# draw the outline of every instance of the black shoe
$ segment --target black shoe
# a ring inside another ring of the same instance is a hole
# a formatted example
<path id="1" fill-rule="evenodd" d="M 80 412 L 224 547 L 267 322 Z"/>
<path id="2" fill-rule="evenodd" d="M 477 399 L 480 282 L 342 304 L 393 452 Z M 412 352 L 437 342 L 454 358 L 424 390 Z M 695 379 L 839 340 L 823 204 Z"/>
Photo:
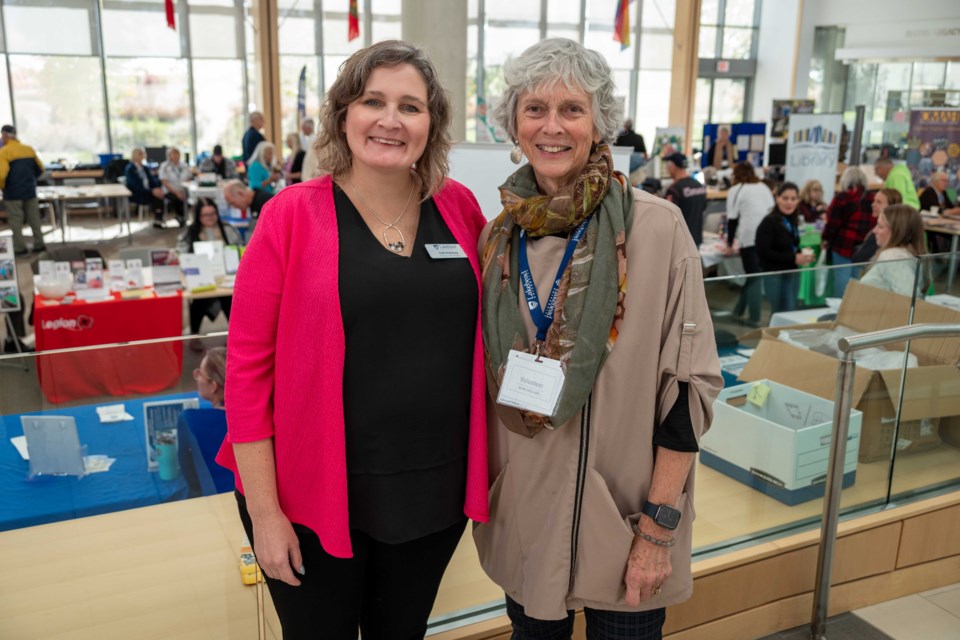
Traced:
<path id="1" fill-rule="evenodd" d="M 22 250 L 19 250 L 14 252 L 14 256 L 17 257 L 22 257 L 30 255 L 30 251 L 26 249 Z"/>
<path id="2" fill-rule="evenodd" d="M 7 336 L 4 340 L 2 350 L 3 353 L 12 354 L 18 352 L 16 345 L 11 337 Z M 19 342 L 19 353 L 30 353 L 34 352 L 34 349 L 27 347 L 23 342 Z"/>
<path id="3" fill-rule="evenodd" d="M 185 218 L 177 218 L 176 220 L 180 228 L 186 227 L 186 223 Z"/>
<path id="4" fill-rule="evenodd" d="M 42 246 L 34 246 L 32 250 L 34 254 L 35 253 L 39 253 L 38 254 L 46 251 L 47 247 L 44 245 L 40 245 Z"/>
<path id="5" fill-rule="evenodd" d="M 153 227 L 157 229 L 166 229 L 165 224 L 161 221 L 156 221 L 154 222 L 153 223 Z"/>

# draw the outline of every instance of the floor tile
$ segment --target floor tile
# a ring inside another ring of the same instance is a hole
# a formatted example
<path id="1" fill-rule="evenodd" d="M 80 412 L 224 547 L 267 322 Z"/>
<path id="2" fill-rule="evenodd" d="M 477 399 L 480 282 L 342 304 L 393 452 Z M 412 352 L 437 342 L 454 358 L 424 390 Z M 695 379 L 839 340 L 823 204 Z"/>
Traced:
<path id="1" fill-rule="evenodd" d="M 960 619 L 932 602 L 918 595 L 913 595 L 858 610 L 854 613 L 896 640 L 943 640 L 960 638 Z"/>
<path id="2" fill-rule="evenodd" d="M 827 622 L 827 640 L 893 640 L 890 636 L 882 632 L 864 620 L 850 613 L 846 613 L 830 618 Z M 759 640 L 810 640 L 810 625 L 806 625 L 792 629 L 780 632 L 765 637 Z"/>
<path id="3" fill-rule="evenodd" d="M 934 589 L 924 592 L 917 594 L 926 598 L 943 593 L 954 590 L 960 590 L 960 583 L 957 583 L 949 585 Z"/>
<path id="4" fill-rule="evenodd" d="M 952 590 L 941 592 L 930 596 L 926 596 L 927 600 L 935 604 L 958 618 L 958 625 L 960 625 L 960 587 Z"/>

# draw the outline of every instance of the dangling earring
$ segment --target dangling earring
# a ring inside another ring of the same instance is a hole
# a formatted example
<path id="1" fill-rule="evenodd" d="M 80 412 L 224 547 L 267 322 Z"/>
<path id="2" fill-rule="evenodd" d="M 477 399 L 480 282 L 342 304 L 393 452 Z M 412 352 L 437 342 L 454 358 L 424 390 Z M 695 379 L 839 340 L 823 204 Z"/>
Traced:
<path id="1" fill-rule="evenodd" d="M 519 165 L 522 161 L 523 155 L 519 142 L 515 141 L 515 145 L 510 154 L 510 159 L 512 163 Z"/>

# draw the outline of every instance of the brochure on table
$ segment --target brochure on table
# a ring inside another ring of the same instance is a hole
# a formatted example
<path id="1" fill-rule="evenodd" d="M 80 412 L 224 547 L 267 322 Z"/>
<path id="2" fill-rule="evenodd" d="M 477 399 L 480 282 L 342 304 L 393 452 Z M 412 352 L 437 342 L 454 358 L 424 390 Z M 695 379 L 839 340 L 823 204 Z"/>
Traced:
<path id="1" fill-rule="evenodd" d="M 208 256 L 196 254 L 184 254 L 181 258 L 181 263 L 180 267 L 183 273 L 185 283 L 187 289 L 193 292 L 197 292 L 212 289 L 216 287 L 216 279 L 214 273 L 214 268 Z"/>
<path id="2" fill-rule="evenodd" d="M 158 471 L 157 444 L 177 444 L 177 426 L 183 410 L 199 408 L 199 404 L 196 398 L 187 399 L 145 402 L 143 406 L 144 414 L 146 449 L 148 471 Z"/>
<path id="3" fill-rule="evenodd" d="M 179 257 L 176 250 L 170 249 L 150 250 L 153 285 L 159 287 L 166 285 L 180 285 L 180 266 Z"/>
<path id="4" fill-rule="evenodd" d="M 12 237 L 0 237 L 0 312 L 5 313 L 21 311 L 18 277 Z"/>
<path id="5" fill-rule="evenodd" d="M 241 252 L 240 246 L 234 245 L 224 245 L 223 241 L 198 241 L 193 243 L 193 252 L 198 255 L 208 256 L 212 266 L 214 277 L 218 280 L 225 276 L 234 275 L 238 269 Z"/>

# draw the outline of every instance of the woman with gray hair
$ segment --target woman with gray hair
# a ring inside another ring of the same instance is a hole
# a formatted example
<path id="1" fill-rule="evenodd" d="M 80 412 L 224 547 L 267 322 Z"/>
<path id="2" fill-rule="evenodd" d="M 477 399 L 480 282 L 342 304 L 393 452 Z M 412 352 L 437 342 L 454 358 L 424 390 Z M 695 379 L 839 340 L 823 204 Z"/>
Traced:
<path id="1" fill-rule="evenodd" d="M 822 236 L 822 248 L 830 251 L 830 260 L 832 265 L 851 265 L 855 250 L 865 239 L 877 222 L 872 213 L 873 192 L 866 192 L 867 178 L 863 171 L 857 166 L 850 166 L 842 173 L 840 181 L 840 189 L 834 196 L 827 210 L 825 227 Z M 833 297 L 842 297 L 848 282 L 856 271 L 852 268 L 833 269 Z"/>
<path id="2" fill-rule="evenodd" d="M 626 177 L 613 170 L 609 144 L 621 115 L 609 67 L 600 55 L 568 39 L 548 39 L 533 46 L 505 66 L 506 91 L 495 116 L 515 141 L 512 160 L 528 159 L 500 188 L 503 212 L 486 227 L 481 238 L 483 273 L 483 325 L 489 394 L 496 410 L 489 413 L 490 497 L 491 521 L 474 527 L 474 536 L 485 572 L 505 591 L 515 639 L 570 638 L 574 608 L 585 607 L 588 638 L 660 639 L 666 606 L 686 600 L 691 592 L 691 539 L 693 467 L 698 438 L 710 425 L 712 401 L 722 385 L 711 320 L 704 293 L 699 253 L 676 206 L 630 187 Z"/>

